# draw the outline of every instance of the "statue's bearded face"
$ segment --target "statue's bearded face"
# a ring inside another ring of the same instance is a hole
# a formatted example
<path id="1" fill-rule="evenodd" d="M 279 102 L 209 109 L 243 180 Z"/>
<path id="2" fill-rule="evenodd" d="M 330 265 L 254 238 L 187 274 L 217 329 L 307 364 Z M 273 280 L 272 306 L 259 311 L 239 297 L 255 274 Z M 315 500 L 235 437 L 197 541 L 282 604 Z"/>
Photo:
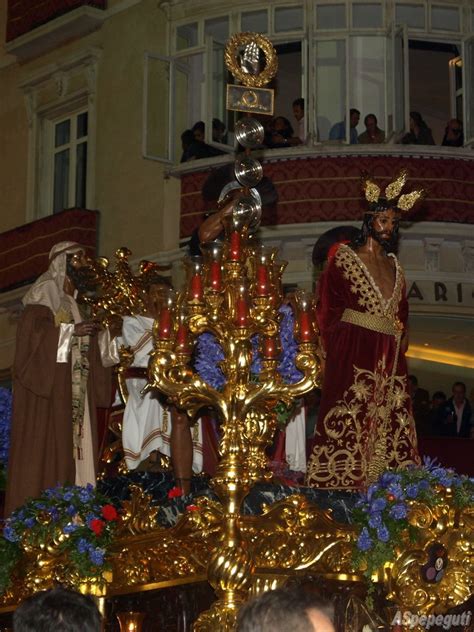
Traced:
<path id="1" fill-rule="evenodd" d="M 73 254 L 67 255 L 66 274 L 71 280 L 74 286 L 78 291 L 83 293 L 94 289 L 95 285 L 94 281 L 95 277 L 92 270 L 89 259 L 83 250 L 81 250 Z"/>
<path id="2" fill-rule="evenodd" d="M 390 209 L 375 213 L 369 229 L 369 234 L 386 250 L 392 250 L 398 241 L 399 215 L 395 210 L 388 208 Z"/>

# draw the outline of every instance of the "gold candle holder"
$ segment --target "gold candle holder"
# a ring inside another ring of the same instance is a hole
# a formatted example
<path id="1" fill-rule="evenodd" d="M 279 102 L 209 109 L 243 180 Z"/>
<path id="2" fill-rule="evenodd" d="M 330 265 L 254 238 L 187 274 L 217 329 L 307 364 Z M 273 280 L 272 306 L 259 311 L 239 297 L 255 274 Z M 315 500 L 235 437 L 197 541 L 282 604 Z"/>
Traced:
<path id="1" fill-rule="evenodd" d="M 131 612 L 121 612 L 116 615 L 119 622 L 120 628 L 120 632 L 141 632 L 142 628 L 143 621 L 145 617 L 145 613 L 137 612 L 129 611 Z"/>

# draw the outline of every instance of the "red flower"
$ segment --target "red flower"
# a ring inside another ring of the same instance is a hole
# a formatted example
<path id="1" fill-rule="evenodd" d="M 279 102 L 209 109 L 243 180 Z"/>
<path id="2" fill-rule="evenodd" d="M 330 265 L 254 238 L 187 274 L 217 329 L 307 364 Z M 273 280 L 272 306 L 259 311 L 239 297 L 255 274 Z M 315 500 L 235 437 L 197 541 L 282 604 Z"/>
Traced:
<path id="1" fill-rule="evenodd" d="M 116 509 L 113 505 L 107 504 L 102 507 L 102 516 L 108 521 L 117 520 L 118 518 L 118 514 Z"/>
<path id="2" fill-rule="evenodd" d="M 90 527 L 93 532 L 98 536 L 100 536 L 105 526 L 105 524 L 102 520 L 98 519 L 92 519 L 90 523 Z"/>
<path id="3" fill-rule="evenodd" d="M 191 504 L 186 506 L 186 510 L 189 512 L 195 511 L 199 511 L 199 507 L 197 505 Z"/>
<path id="4" fill-rule="evenodd" d="M 174 486 L 168 493 L 168 498 L 170 499 L 182 496 L 183 495 L 183 491 L 182 488 Z"/>

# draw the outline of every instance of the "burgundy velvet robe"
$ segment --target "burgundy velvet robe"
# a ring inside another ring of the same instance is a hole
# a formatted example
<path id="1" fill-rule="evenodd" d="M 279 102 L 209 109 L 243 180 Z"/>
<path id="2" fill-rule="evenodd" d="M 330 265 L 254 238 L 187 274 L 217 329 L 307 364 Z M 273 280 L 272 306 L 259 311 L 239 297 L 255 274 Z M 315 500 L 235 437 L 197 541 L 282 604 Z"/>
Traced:
<path id="1" fill-rule="evenodd" d="M 5 512 L 6 517 L 29 497 L 36 497 L 45 489 L 56 485 L 75 482 L 75 463 L 73 453 L 72 394 L 71 362 L 57 363 L 56 358 L 59 334 L 59 328 L 55 325 L 53 312 L 47 307 L 39 305 L 27 305 L 18 324 L 13 372 L 13 411 Z M 102 367 L 96 336 L 92 337 L 89 352 L 90 371 L 88 382 L 88 393 L 94 451 L 97 462 L 97 432 L 96 407 L 109 407 L 111 397 L 111 370 Z"/>
<path id="2" fill-rule="evenodd" d="M 360 489 L 366 487 L 387 467 L 405 466 L 419 461 L 415 429 L 407 387 L 407 368 L 402 342 L 402 337 L 407 325 L 408 309 L 403 272 L 394 256 L 396 276 L 393 292 L 390 300 L 385 300 L 365 265 L 349 246 L 341 245 L 321 276 L 318 288 L 317 317 L 326 358 L 321 402 L 316 429 L 313 452 L 308 463 L 307 482 L 311 486 L 336 489 Z"/>

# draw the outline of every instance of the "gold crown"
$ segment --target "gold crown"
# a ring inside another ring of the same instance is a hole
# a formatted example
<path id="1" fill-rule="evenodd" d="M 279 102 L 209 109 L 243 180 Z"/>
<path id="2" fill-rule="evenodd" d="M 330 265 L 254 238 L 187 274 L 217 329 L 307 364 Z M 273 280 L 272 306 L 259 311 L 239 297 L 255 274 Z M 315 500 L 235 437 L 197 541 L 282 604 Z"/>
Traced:
<path id="1" fill-rule="evenodd" d="M 403 211 L 407 211 L 411 209 L 417 201 L 423 198 L 426 192 L 422 189 L 417 190 L 401 195 L 402 190 L 406 183 L 408 176 L 408 170 L 402 169 L 395 179 L 386 186 L 383 197 L 389 202 L 393 203 L 393 207 Z M 381 188 L 368 176 L 363 176 L 362 187 L 367 201 L 372 204 L 378 203 L 381 196 Z"/>

